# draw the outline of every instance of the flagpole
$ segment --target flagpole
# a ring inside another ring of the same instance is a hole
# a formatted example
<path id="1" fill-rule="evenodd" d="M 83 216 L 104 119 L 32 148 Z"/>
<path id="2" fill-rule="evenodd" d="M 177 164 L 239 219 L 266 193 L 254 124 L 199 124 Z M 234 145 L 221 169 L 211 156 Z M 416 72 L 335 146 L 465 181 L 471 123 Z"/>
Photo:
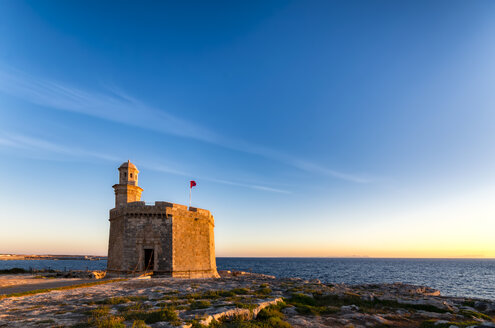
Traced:
<path id="1" fill-rule="evenodd" d="M 196 182 L 193 180 L 192 179 L 189 183 L 190 187 L 189 194 L 189 209 L 191 206 L 191 201 L 192 187 L 196 186 Z"/>

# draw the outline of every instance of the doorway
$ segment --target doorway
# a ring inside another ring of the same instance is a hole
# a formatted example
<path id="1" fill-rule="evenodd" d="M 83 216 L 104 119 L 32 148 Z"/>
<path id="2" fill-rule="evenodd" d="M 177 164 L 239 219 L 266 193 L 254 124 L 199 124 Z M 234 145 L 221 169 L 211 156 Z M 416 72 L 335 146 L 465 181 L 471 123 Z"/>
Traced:
<path id="1" fill-rule="evenodd" d="M 144 271 L 149 271 L 149 270 L 153 271 L 154 269 L 154 250 L 152 249 L 144 249 Z"/>

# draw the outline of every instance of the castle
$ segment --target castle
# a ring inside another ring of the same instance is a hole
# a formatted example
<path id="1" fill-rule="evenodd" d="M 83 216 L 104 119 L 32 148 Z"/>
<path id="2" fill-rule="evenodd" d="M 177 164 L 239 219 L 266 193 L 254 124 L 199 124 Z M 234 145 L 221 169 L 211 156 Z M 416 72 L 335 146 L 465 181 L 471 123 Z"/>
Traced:
<path id="1" fill-rule="evenodd" d="M 128 161 L 119 166 L 119 183 L 113 186 L 115 193 L 115 208 L 110 210 L 110 229 L 107 270 L 109 274 L 125 274 L 147 272 L 174 277 L 191 278 L 205 278 L 218 277 L 216 266 L 214 238 L 214 219 L 209 210 L 202 209 L 166 202 L 156 202 L 151 206 L 140 200 L 143 189 L 138 186 L 138 177 L 139 171 L 135 165 Z"/>

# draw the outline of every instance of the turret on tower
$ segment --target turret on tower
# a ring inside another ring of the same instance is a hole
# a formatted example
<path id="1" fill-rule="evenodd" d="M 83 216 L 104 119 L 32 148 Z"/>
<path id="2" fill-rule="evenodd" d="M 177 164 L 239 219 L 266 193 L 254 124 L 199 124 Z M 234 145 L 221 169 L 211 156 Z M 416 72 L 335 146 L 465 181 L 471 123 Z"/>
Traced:
<path id="1" fill-rule="evenodd" d="M 143 189 L 138 186 L 138 175 L 139 171 L 135 165 L 129 161 L 125 162 L 118 168 L 119 172 L 119 184 L 114 185 L 113 187 L 115 191 L 115 208 L 123 206 L 130 202 L 135 202 L 141 200 L 141 196 Z"/>

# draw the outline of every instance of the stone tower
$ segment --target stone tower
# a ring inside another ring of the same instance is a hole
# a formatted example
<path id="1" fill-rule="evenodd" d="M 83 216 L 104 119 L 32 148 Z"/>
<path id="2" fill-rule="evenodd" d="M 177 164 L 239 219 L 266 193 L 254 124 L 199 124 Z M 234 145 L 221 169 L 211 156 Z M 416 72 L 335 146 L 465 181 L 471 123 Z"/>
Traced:
<path id="1" fill-rule="evenodd" d="M 174 277 L 193 278 L 201 278 L 218 277 L 216 266 L 214 238 L 214 219 L 211 213 L 207 210 L 166 202 L 156 202 L 152 205 L 147 205 L 141 199 L 142 188 L 138 187 L 138 168 L 128 160 L 119 167 L 119 184 L 114 185 L 115 195 L 115 208 L 110 210 L 110 230 L 107 273 L 126 274 L 146 271 Z"/>
<path id="2" fill-rule="evenodd" d="M 118 168 L 119 172 L 119 184 L 115 184 L 113 187 L 115 192 L 115 208 L 122 206 L 124 206 L 128 203 L 133 202 L 140 201 L 143 189 L 138 186 L 138 171 L 137 167 L 128 160 L 128 161 L 124 163 Z"/>

